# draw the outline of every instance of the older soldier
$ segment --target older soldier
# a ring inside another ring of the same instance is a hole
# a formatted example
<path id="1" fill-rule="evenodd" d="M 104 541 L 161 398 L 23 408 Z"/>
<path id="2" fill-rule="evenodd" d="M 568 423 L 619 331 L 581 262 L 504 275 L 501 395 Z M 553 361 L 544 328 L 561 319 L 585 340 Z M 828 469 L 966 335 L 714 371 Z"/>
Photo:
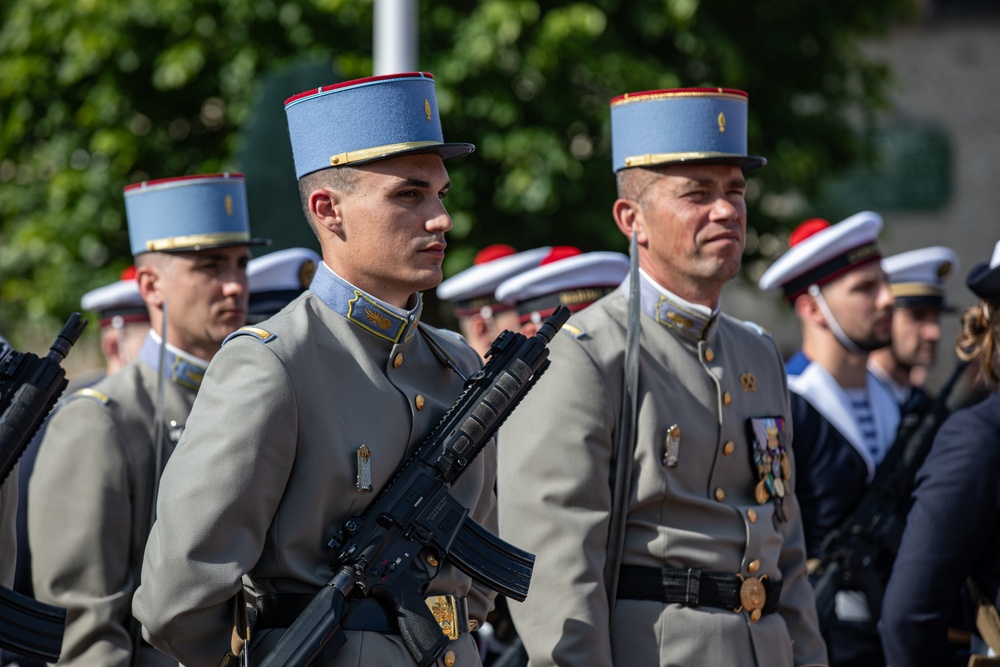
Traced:
<path id="1" fill-rule="evenodd" d="M 638 249 L 638 299 L 621 288 L 575 316 L 551 345 L 552 365 L 529 398 L 500 431 L 498 491 L 501 534 L 538 555 L 528 599 L 510 610 L 533 665 L 708 665 L 785 667 L 827 661 L 805 568 L 801 521 L 794 491 L 788 396 L 778 348 L 759 327 L 720 313 L 721 288 L 739 272 L 746 231 L 745 172 L 766 162 L 746 153 L 747 95 L 740 91 L 715 88 L 653 91 L 617 97 L 611 103 L 613 154 L 619 194 L 612 211 L 621 233 L 634 239 Z M 631 305 L 639 335 L 634 450 L 621 456 L 631 469 L 632 485 L 620 491 L 628 505 L 616 508 L 610 470 L 619 433 L 623 381 Z M 618 512 L 625 512 L 623 547 L 608 533 Z M 617 598 L 611 605 L 608 590 L 617 580 Z"/>
<path id="2" fill-rule="evenodd" d="M 881 215 L 864 211 L 834 225 L 817 218 L 802 223 L 790 236 L 791 248 L 766 271 L 758 283 L 763 290 L 781 288 L 786 301 L 794 307 L 802 329 L 802 349 L 787 362 L 799 477 L 796 492 L 802 511 L 808 557 L 822 559 L 825 555 L 823 541 L 829 531 L 839 526 L 858 503 L 895 438 L 901 414 L 890 392 L 866 369 L 869 352 L 889 345 L 891 336 L 893 297 L 881 264 L 877 238 L 882 226 Z M 836 594 L 835 618 L 826 629 L 831 664 L 857 667 L 885 665 L 866 595 L 856 590 L 842 590 Z"/>
<path id="3" fill-rule="evenodd" d="M 115 374 L 70 396 L 49 422 L 30 483 L 28 517 L 34 588 L 37 599 L 69 609 L 60 664 L 79 665 L 177 665 L 142 642 L 131 614 L 131 600 L 139 581 L 142 552 L 150 527 L 158 477 L 182 430 L 206 369 L 225 337 L 244 323 L 246 314 L 248 245 L 261 243 L 250 238 L 244 181 L 240 174 L 215 174 L 139 183 L 125 188 L 125 204 L 139 290 L 147 307 L 152 327 L 136 359 Z"/>
<path id="4" fill-rule="evenodd" d="M 940 317 L 946 308 L 944 284 L 946 278 L 958 271 L 959 259 L 954 250 L 940 245 L 906 252 L 883 259 L 882 266 L 888 277 L 894 300 L 891 344 L 874 351 L 869 355 L 867 367 L 892 393 L 904 414 L 914 410 L 925 412 L 930 399 L 921 386 L 914 384 L 915 376 L 923 377 L 934 363 L 941 336 Z"/>
<path id="5" fill-rule="evenodd" d="M 422 292 L 440 283 L 446 233 L 453 226 L 443 202 L 451 183 L 443 161 L 471 153 L 472 144 L 443 143 L 432 76 L 424 73 L 406 73 L 345 82 L 297 95 L 285 103 L 303 207 L 324 256 L 308 291 L 275 316 L 232 337 L 212 363 L 182 439 L 164 474 L 159 495 L 159 517 L 148 544 L 134 610 L 148 639 L 188 667 L 216 667 L 230 648 L 235 610 L 242 611 L 244 580 L 256 596 L 257 613 L 248 658 L 257 664 L 335 571 L 326 541 L 345 520 L 363 510 L 462 392 L 464 377 L 481 367 L 479 356 L 459 336 L 421 324 Z M 400 636 L 396 611 L 366 597 L 349 605 L 342 622 L 347 641 L 330 665 L 416 665 Z M 469 633 L 490 611 L 493 595 L 446 563 L 420 594 L 454 598 L 456 635 L 438 661 L 441 665 L 479 665 L 478 651 Z M 471 463 L 451 492 L 479 523 L 495 528 L 495 452 L 492 445 Z"/>
<path id="6" fill-rule="evenodd" d="M 443 281 L 435 292 L 440 299 L 453 302 L 455 315 L 461 332 L 472 347 L 484 357 L 496 337 L 504 330 L 516 330 L 518 326 L 517 312 L 508 304 L 497 301 L 494 293 L 499 284 L 512 277 L 538 266 L 550 251 L 550 247 L 542 247 L 518 253 L 513 247 L 505 244 L 494 244 L 482 249 L 476 254 L 473 266 Z"/>

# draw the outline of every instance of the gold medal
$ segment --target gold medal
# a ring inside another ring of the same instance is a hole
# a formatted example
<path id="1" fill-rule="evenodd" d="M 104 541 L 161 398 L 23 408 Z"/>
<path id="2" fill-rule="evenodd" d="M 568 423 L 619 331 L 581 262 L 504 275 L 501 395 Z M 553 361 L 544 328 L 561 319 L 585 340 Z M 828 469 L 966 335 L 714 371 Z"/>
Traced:
<path id="1" fill-rule="evenodd" d="M 779 478 L 776 477 L 773 482 L 774 487 L 776 495 L 780 498 L 785 498 L 785 487 L 783 481 Z"/>
<path id="2" fill-rule="evenodd" d="M 761 479 L 756 486 L 755 491 L 755 498 L 758 504 L 763 504 L 767 502 L 770 497 L 769 492 L 763 479 Z"/>
<path id="3" fill-rule="evenodd" d="M 780 460 L 782 475 L 783 479 L 787 481 L 790 480 L 792 472 L 792 466 L 790 460 L 786 454 L 782 454 Z"/>

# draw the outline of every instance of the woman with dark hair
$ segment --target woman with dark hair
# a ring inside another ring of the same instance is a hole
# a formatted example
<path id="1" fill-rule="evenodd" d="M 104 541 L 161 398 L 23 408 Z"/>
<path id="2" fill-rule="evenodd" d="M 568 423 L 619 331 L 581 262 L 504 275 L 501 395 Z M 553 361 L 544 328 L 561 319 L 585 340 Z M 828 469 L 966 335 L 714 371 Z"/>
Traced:
<path id="1" fill-rule="evenodd" d="M 889 667 L 964 665 L 969 657 L 954 655 L 948 640 L 948 628 L 963 585 L 970 579 L 989 603 L 996 606 L 1000 598 L 1000 392 L 996 391 L 1000 381 L 1000 242 L 990 261 L 972 268 L 965 283 L 981 300 L 964 311 L 956 346 L 959 357 L 977 367 L 982 382 L 992 390 L 982 402 L 951 414 L 937 434 L 931 450 L 917 476 L 912 507 L 886 593 L 879 629 Z"/>

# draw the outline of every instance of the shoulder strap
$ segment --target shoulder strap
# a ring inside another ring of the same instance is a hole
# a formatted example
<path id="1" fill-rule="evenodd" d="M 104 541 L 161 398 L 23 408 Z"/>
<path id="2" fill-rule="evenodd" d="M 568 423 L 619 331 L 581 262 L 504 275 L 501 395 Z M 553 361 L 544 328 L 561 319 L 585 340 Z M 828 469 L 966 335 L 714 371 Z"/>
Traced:
<path id="1" fill-rule="evenodd" d="M 435 357 L 444 365 L 450 368 L 464 381 L 468 381 L 469 377 L 458 365 L 456 361 L 452 358 L 422 322 L 418 322 L 418 330 L 427 343 Z"/>

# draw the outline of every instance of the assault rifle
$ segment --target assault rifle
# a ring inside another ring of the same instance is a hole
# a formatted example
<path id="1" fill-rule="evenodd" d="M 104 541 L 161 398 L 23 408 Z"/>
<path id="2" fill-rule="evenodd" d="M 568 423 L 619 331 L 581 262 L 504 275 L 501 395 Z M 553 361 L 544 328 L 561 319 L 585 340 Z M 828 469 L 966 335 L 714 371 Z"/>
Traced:
<path id="1" fill-rule="evenodd" d="M 560 306 L 532 338 L 505 330 L 493 343 L 487 355 L 489 362 L 467 380 L 465 389 L 429 435 L 360 516 L 348 519 L 328 545 L 334 552 L 335 573 L 294 622 L 264 660 L 260 667 L 309 667 L 326 664 L 335 657 L 347 639 L 340 625 L 350 600 L 370 596 L 397 613 L 401 637 L 417 664 L 424 667 L 434 662 L 449 642 L 421 595 L 446 560 L 477 581 L 519 602 L 526 597 L 535 557 L 495 537 L 469 517 L 469 511 L 450 495 L 449 489 L 477 455 L 549 365 L 547 345 L 569 317 L 569 309 Z"/>
<path id="2" fill-rule="evenodd" d="M 88 323 L 77 313 L 72 313 L 44 359 L 33 354 L 10 351 L 0 359 L 0 486 L 4 482 L 66 387 L 65 371 L 60 365 Z M 0 587 L 0 646 L 24 656 L 51 662 L 57 661 L 60 654 L 66 613 L 64 609 L 42 603 L 4 587 Z M 2 548 L 14 548 L 11 544 Z"/>
<path id="3" fill-rule="evenodd" d="M 960 361 L 937 397 L 925 411 L 915 410 L 903 415 L 895 440 L 854 511 L 836 528 L 828 533 L 823 542 L 824 560 L 816 571 L 817 577 L 814 589 L 820 625 L 825 629 L 833 616 L 836 593 L 840 590 L 859 590 L 865 593 L 873 620 L 879 618 L 885 589 L 886 577 L 895 559 L 905 526 L 916 474 L 930 450 L 935 434 L 949 413 L 948 398 L 966 366 Z"/>

